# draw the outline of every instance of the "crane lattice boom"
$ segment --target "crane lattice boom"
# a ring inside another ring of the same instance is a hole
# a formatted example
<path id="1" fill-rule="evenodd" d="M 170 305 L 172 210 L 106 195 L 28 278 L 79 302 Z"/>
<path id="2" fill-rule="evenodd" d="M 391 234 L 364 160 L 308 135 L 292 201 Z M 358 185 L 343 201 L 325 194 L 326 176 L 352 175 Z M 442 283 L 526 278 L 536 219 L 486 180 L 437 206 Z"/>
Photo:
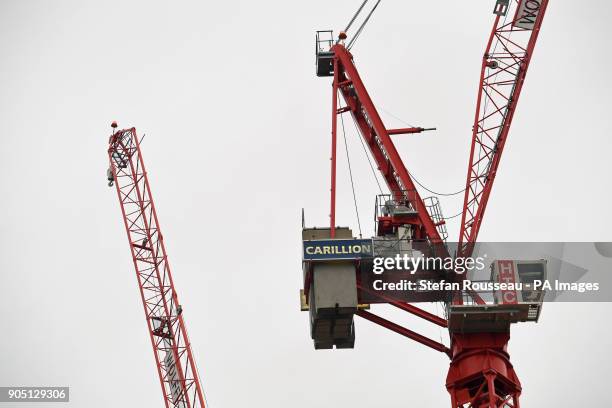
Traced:
<path id="1" fill-rule="evenodd" d="M 459 240 L 459 256 L 470 256 L 472 245 L 476 241 L 493 184 L 524 82 L 549 0 L 513 1 L 504 17 L 502 9 L 497 15 L 483 56 L 472 138 Z"/>
<path id="2" fill-rule="evenodd" d="M 205 401 L 182 314 L 182 308 L 178 301 L 158 220 L 135 128 L 131 128 L 114 132 L 110 138 L 108 151 L 109 165 L 109 185 L 115 184 L 129 243 L 145 313 L 146 320 L 164 398 L 165 408 L 205 408 Z"/>

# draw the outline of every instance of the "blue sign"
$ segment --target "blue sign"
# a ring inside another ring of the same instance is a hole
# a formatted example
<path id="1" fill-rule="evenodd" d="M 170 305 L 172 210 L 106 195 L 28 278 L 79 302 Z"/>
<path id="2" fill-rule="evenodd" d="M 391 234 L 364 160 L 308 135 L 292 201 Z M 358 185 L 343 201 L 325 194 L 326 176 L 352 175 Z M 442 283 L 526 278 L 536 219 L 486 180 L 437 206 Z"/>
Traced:
<path id="1" fill-rule="evenodd" d="M 322 260 L 355 259 L 372 256 L 372 239 L 330 239 L 328 240 L 317 240 L 303 241 L 303 260 Z"/>

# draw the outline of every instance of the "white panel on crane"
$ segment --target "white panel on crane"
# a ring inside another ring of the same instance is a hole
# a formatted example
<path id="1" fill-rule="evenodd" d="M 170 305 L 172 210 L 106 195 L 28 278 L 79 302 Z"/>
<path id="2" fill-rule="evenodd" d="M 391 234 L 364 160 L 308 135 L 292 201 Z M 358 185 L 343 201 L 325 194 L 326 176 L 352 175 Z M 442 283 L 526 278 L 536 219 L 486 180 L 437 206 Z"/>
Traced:
<path id="1" fill-rule="evenodd" d="M 521 0 L 518 7 L 516 16 L 515 17 L 514 26 L 517 27 L 523 28 L 527 30 L 533 30 L 536 21 L 540 11 L 543 0 Z"/>

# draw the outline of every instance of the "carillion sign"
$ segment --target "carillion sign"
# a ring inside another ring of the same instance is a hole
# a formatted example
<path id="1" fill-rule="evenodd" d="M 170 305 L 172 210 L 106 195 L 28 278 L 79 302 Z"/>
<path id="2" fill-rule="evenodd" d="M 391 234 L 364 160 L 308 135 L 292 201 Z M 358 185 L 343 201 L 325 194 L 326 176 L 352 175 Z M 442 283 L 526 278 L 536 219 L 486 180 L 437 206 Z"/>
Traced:
<path id="1" fill-rule="evenodd" d="M 303 260 L 324 260 L 355 259 L 372 256 L 372 239 L 332 239 L 330 240 L 315 240 L 303 241 Z"/>

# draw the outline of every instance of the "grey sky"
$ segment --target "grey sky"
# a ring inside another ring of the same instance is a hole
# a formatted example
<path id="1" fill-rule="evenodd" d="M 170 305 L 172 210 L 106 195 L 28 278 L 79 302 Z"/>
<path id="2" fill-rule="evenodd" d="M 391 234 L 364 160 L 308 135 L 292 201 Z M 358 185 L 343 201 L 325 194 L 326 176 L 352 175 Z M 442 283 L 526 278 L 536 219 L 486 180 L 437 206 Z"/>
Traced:
<path id="1" fill-rule="evenodd" d="M 331 82 L 314 75 L 314 31 L 344 26 L 360 1 L 289 1 L 176 2 L 144 1 L 0 1 L 0 6 L 0 214 L 0 306 L 4 325 L 0 339 L 0 385 L 70 385 L 72 407 L 162 407 L 161 395 L 116 194 L 105 185 L 106 151 L 111 120 L 146 134 L 143 150 L 176 283 L 206 393 L 212 407 L 437 407 L 449 405 L 444 383 L 448 364 L 446 357 L 359 319 L 355 350 L 314 352 L 308 333 L 307 315 L 299 312 L 300 262 L 300 210 L 304 206 L 308 225 L 327 224 Z M 611 149 L 609 51 L 611 3 L 601 0 L 584 3 L 554 0 L 550 4 L 479 238 L 491 241 L 612 241 L 610 211 Z M 435 133 L 399 136 L 394 140 L 407 166 L 424 184 L 443 192 L 463 188 L 481 56 L 492 21 L 493 0 L 467 2 L 383 1 L 354 49 L 355 59 L 368 89 L 388 126 L 403 126 L 393 115 L 413 124 L 439 128 Z M 600 406 L 610 399 L 604 381 L 609 363 L 610 304 L 545 304 L 540 324 L 515 327 L 509 348 L 524 389 L 522 404 L 526 407 Z M 346 123 L 364 235 L 372 234 L 375 184 L 351 125 Z M 339 223 L 357 229 L 344 159 L 339 166 Z M 433 338 L 446 335 L 419 321 L 388 311 L 388 315 Z M 449 216 L 459 211 L 462 197 L 442 200 L 444 212 Z M 457 222 L 450 227 L 451 237 L 457 237 Z"/>

